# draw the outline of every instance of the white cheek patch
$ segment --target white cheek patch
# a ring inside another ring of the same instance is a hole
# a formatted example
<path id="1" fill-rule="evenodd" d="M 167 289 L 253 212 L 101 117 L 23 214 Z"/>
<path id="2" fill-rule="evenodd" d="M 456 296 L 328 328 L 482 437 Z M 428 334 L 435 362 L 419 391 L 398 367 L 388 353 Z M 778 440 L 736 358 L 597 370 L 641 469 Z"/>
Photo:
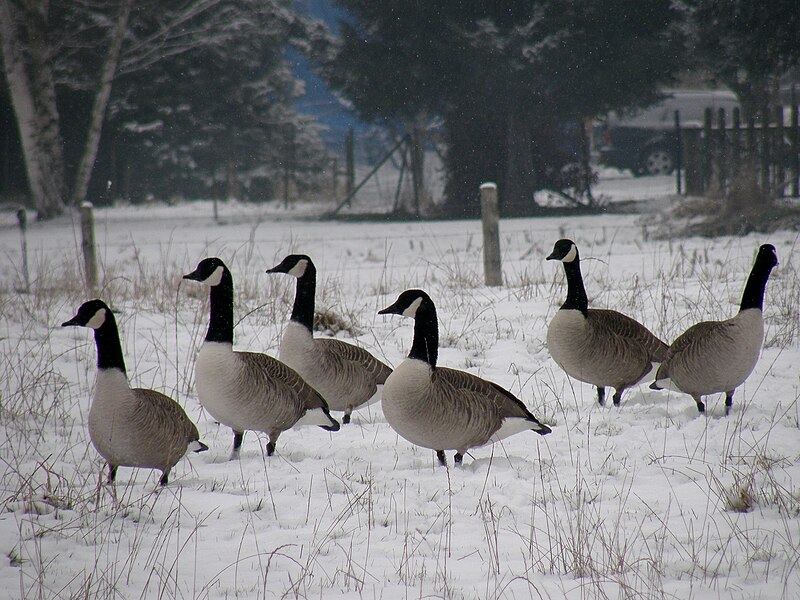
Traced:
<path id="1" fill-rule="evenodd" d="M 223 274 L 224 270 L 222 266 L 218 266 L 213 273 L 202 282 L 203 283 L 211 287 L 219 285 L 221 281 Z"/>
<path id="2" fill-rule="evenodd" d="M 421 296 L 415 300 L 403 311 L 402 315 L 408 317 L 415 318 L 416 313 L 422 301 Z"/>
<path id="3" fill-rule="evenodd" d="M 297 278 L 301 278 L 304 274 L 306 270 L 309 262 L 305 259 L 301 259 L 293 268 L 288 271 L 288 274 L 293 276 Z"/>
<path id="4" fill-rule="evenodd" d="M 562 260 L 562 262 L 572 262 L 576 259 L 577 255 L 577 247 L 573 244 L 570 249 L 568 253 L 566 254 Z"/>
<path id="5" fill-rule="evenodd" d="M 106 317 L 106 309 L 102 308 L 96 312 L 92 318 L 88 320 L 85 326 L 94 329 L 98 329 L 102 326 L 105 321 Z"/>

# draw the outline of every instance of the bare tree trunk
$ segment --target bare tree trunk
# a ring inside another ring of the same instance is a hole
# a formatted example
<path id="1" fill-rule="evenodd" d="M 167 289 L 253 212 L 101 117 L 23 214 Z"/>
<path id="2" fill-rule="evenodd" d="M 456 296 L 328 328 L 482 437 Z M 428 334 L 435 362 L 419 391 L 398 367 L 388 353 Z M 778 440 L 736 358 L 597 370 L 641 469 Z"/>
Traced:
<path id="1" fill-rule="evenodd" d="M 76 174 L 71 196 L 71 203 L 76 206 L 85 198 L 87 192 L 98 150 L 103 124 L 115 74 L 119 63 L 120 53 L 125 36 L 128 20 L 134 0 L 121 0 L 117 21 L 114 29 L 111 33 L 110 46 L 101 73 L 100 84 L 93 104 L 84 148 L 79 166 Z"/>
<path id="2" fill-rule="evenodd" d="M 48 50 L 46 2 L 33 0 L 23 3 L 23 13 L 17 16 L 17 8 L 8 0 L 0 0 L 0 47 L 13 106 L 16 114 L 30 189 L 41 220 L 61 214 L 64 207 L 65 185 L 64 162 L 60 135 L 53 74 Z M 26 64 L 21 49 L 21 42 L 15 24 L 17 19 L 24 23 L 30 64 Z"/>

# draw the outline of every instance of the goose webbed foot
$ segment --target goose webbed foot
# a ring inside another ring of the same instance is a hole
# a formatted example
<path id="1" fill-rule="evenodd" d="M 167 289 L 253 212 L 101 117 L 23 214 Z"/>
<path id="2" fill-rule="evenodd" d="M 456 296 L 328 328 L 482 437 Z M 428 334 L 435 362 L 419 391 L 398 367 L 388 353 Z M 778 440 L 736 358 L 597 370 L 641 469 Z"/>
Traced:
<path id="1" fill-rule="evenodd" d="M 605 406 L 605 387 L 599 386 L 597 386 L 597 400 L 599 405 L 601 406 Z"/>
<path id="2" fill-rule="evenodd" d="M 440 465 L 445 467 L 447 466 L 447 462 L 445 454 L 443 450 L 436 450 L 436 455 Z"/>

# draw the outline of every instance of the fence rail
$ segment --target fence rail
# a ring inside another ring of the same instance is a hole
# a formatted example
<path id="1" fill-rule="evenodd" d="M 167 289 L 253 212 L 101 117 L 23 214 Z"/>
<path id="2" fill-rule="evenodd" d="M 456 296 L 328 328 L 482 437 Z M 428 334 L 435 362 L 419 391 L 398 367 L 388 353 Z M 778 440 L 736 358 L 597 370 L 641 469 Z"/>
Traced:
<path id="1" fill-rule="evenodd" d="M 781 107 L 761 111 L 758 117 L 743 122 L 738 108 L 733 110 L 729 120 L 723 108 L 715 112 L 707 107 L 702 127 L 687 127 L 682 125 L 677 110 L 675 116 L 675 124 L 680 142 L 676 180 L 678 194 L 702 195 L 728 192 L 740 176 L 748 177 L 757 183 L 762 192 L 772 197 L 800 196 L 800 127 L 798 123 L 798 105 L 789 108 Z M 789 115 L 788 124 L 785 117 L 788 111 Z"/>

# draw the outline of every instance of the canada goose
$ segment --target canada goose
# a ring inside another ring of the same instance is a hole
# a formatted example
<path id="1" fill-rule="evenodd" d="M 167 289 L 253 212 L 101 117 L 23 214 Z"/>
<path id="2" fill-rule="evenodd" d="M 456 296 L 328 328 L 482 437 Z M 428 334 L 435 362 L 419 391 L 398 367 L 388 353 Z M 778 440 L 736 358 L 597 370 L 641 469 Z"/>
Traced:
<path id="1" fill-rule="evenodd" d="M 329 431 L 337 431 L 340 423 L 331 417 L 325 400 L 292 369 L 278 360 L 265 354 L 233 351 L 233 278 L 228 268 L 218 257 L 203 259 L 194 271 L 182 278 L 203 283 L 210 287 L 210 317 L 208 330 L 197 359 L 195 372 L 197 389 L 200 402 L 213 418 L 233 430 L 234 438 L 231 460 L 238 458 L 245 430 L 262 431 L 268 435 L 267 456 L 273 455 L 279 435 L 284 431 L 298 425 L 317 425 Z"/>
<path id="2" fill-rule="evenodd" d="M 343 423 L 349 423 L 352 410 L 367 403 L 377 394 L 378 385 L 383 385 L 392 371 L 388 366 L 360 347 L 339 340 L 313 337 L 313 324 L 315 300 L 316 267 L 308 255 L 293 254 L 284 258 L 282 262 L 265 272 L 289 274 L 297 279 L 296 292 L 291 318 L 282 336 L 279 351 L 279 358 L 296 371 L 326 399 L 330 410 L 344 411 Z"/>
<path id="3" fill-rule="evenodd" d="M 178 403 L 165 395 L 151 389 L 131 388 L 127 378 L 117 325 L 113 313 L 103 301 L 96 299 L 83 303 L 74 317 L 63 323 L 62 327 L 77 326 L 93 328 L 98 356 L 94 399 L 91 404 L 88 421 L 90 438 L 98 453 L 107 461 L 109 469 L 107 481 L 113 483 L 119 466 L 159 469 L 161 473 L 160 485 L 167 486 L 170 469 L 189 451 L 202 452 L 209 448 L 199 440 L 198 430 Z"/>
<path id="4" fill-rule="evenodd" d="M 434 450 L 441 465 L 446 466 L 445 450 L 457 450 L 454 459 L 456 464 L 461 463 L 464 453 L 471 448 L 493 443 L 524 430 L 532 430 L 541 435 L 550 433 L 551 429 L 537 420 L 519 399 L 500 386 L 463 371 L 437 367 L 438 345 L 438 322 L 434 303 L 426 293 L 420 290 L 405 290 L 394 303 L 378 314 L 396 314 L 413 318 L 415 322 L 412 346 L 408 357 L 394 370 L 385 383 L 382 398 L 383 412 L 389 424 L 399 435 L 413 444 Z"/>
<path id="5" fill-rule="evenodd" d="M 650 387 L 654 389 L 672 389 L 691 395 L 701 413 L 706 412 L 702 396 L 725 391 L 725 415 L 730 414 L 734 391 L 751 373 L 758 359 L 764 336 L 763 316 L 762 312 L 765 288 L 772 269 L 778 264 L 776 248 L 766 243 L 759 250 L 742 295 L 739 312 L 731 319 L 720 321 L 706 321 L 695 324 L 678 337 L 670 346 L 666 358 L 657 371 L 655 380 Z"/>
<path id="6" fill-rule="evenodd" d="M 659 363 L 667 356 L 667 345 L 656 337 L 645 327 L 635 320 L 617 311 L 602 309 L 590 309 L 581 273 L 579 253 L 574 241 L 562 239 L 555 243 L 554 248 L 546 260 L 560 260 L 564 266 L 568 286 L 566 300 L 556 313 L 548 326 L 547 337 L 548 350 L 555 361 L 569 376 L 597 387 L 598 404 L 605 405 L 605 386 L 614 387 L 613 405 L 619 406 L 623 391 L 639 382 Z"/>

